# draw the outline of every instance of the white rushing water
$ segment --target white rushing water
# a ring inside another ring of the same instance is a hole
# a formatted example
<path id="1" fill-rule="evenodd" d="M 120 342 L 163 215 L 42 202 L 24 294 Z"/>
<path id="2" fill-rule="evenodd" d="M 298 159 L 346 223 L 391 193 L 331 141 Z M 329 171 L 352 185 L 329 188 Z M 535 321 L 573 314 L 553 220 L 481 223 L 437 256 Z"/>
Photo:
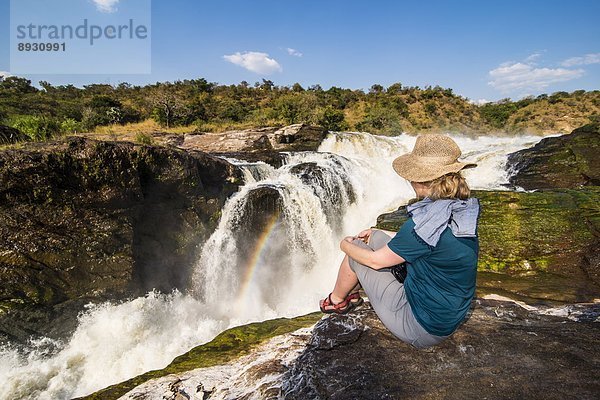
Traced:
<path id="1" fill-rule="evenodd" d="M 294 316 L 318 310 L 318 300 L 331 290 L 342 255 L 338 248 L 340 239 L 373 225 L 378 215 L 395 209 L 413 196 L 411 186 L 392 171 L 391 162 L 395 157 L 411 150 L 416 138 L 408 135 L 390 138 L 361 133 L 333 133 L 323 142 L 318 151 L 289 154 L 283 167 L 275 169 L 265 164 L 230 160 L 244 168 L 246 185 L 225 204 L 218 228 L 204 246 L 195 269 L 192 294 L 173 293 L 168 295 L 155 293 L 120 304 L 109 303 L 91 306 L 80 315 L 77 329 L 65 343 L 42 338 L 32 341 L 26 350 L 6 344 L 0 349 L 0 399 L 28 398 L 63 399 L 84 395 L 150 370 L 163 368 L 175 357 L 197 345 L 210 340 L 221 331 L 240 324 L 282 316 Z M 536 144 L 542 138 L 535 136 L 501 137 L 490 136 L 475 138 L 452 136 L 463 150 L 463 158 L 477 162 L 479 167 L 464 172 L 471 188 L 503 190 L 508 177 L 504 169 L 507 154 Z M 265 188 L 279 203 L 282 212 L 267 217 L 256 237 L 245 237 L 239 229 L 258 212 L 248 200 Z M 302 180 L 302 171 L 307 171 L 312 178 Z M 309 170 L 301 168 L 311 162 Z"/>

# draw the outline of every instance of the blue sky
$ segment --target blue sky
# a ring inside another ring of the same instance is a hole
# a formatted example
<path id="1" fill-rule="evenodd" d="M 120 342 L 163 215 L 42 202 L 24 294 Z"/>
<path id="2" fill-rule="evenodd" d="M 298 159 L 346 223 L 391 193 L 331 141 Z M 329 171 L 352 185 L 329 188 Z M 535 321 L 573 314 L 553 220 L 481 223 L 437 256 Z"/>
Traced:
<path id="1" fill-rule="evenodd" d="M 413 86 L 437 85 L 453 88 L 455 92 L 473 100 L 495 100 L 506 97 L 518 98 L 545 92 L 600 89 L 600 25 L 597 21 L 600 10 L 600 1 L 591 0 L 583 1 L 427 1 L 277 0 L 213 1 L 153 0 L 151 12 L 151 73 L 136 75 L 102 74 L 23 75 L 35 82 L 46 80 L 55 84 L 119 83 L 124 81 L 136 84 L 201 77 L 223 84 L 238 83 L 243 80 L 253 83 L 264 78 L 273 80 L 277 85 L 289 85 L 298 82 L 305 86 L 318 83 L 325 88 L 332 86 L 368 89 L 374 82 L 386 86 L 395 82 Z M 97 13 L 98 17 L 127 16 L 140 0 L 52 0 L 57 6 L 52 10 L 44 10 L 43 19 L 56 24 L 66 12 L 78 18 L 79 13 Z M 9 0 L 0 0 L 0 71 L 10 72 L 10 47 Z M 61 1 L 81 3 L 77 9 L 61 6 Z M 110 57 L 115 65 L 127 62 L 122 55 Z M 31 10 L 32 16 L 40 17 L 38 8 Z"/>

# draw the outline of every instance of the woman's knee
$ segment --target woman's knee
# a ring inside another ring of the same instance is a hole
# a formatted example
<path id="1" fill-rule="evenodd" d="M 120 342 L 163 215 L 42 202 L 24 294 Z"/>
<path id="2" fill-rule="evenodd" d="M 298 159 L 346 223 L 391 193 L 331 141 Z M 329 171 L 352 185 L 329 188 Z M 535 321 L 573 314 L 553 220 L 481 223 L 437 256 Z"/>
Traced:
<path id="1" fill-rule="evenodd" d="M 391 237 L 385 233 L 380 230 L 374 230 L 371 234 L 369 240 L 369 246 L 374 249 L 376 250 L 386 245 L 391 239 Z"/>
<path id="2" fill-rule="evenodd" d="M 371 246 L 370 246 L 361 239 L 356 238 L 356 239 L 353 240 L 352 243 L 359 246 L 360 247 L 367 248 L 371 248 L 372 250 Z"/>

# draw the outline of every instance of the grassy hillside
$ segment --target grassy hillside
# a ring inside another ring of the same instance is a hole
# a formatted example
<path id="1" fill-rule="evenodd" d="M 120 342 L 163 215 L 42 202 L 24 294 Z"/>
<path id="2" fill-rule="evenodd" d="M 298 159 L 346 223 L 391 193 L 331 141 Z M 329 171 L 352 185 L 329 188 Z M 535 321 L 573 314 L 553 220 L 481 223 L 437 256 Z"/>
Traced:
<path id="1" fill-rule="evenodd" d="M 284 125 L 303 122 L 323 126 L 330 130 L 356 130 L 388 135 L 429 131 L 454 131 L 466 133 L 480 133 L 499 132 L 516 133 L 527 132 L 540 134 L 566 132 L 600 117 L 600 91 L 576 91 L 572 93 L 561 92 L 513 101 L 508 99 L 478 106 L 447 88 L 435 87 L 407 87 L 398 82 L 386 88 L 375 83 L 368 91 L 346 89 L 335 87 L 325 90 L 317 84 L 305 89 L 299 84 L 288 86 L 276 86 L 272 81 L 264 80 L 253 85 L 243 82 L 237 85 L 220 85 L 199 79 L 159 83 L 144 86 L 92 84 L 79 88 L 72 85 L 54 86 L 46 82 L 40 82 L 41 89 L 33 86 L 29 80 L 17 77 L 0 78 L 0 125 L 7 125 L 18 129 L 33 140 L 43 140 L 62 134 L 96 131 L 101 134 L 116 135 L 124 131 L 133 134 L 164 130 L 175 133 L 194 131 L 220 131 L 243 128 Z"/>

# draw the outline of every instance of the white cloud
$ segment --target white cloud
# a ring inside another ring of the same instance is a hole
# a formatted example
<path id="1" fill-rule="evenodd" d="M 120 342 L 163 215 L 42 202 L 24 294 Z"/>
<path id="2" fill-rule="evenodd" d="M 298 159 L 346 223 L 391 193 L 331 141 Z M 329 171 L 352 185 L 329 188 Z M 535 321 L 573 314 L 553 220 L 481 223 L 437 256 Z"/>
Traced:
<path id="1" fill-rule="evenodd" d="M 580 65 L 585 65 L 596 64 L 600 63 L 600 53 L 592 53 L 579 57 L 574 57 L 564 60 L 561 64 L 562 66 L 567 67 L 575 66 Z"/>
<path id="2" fill-rule="evenodd" d="M 0 71 L 0 78 L 7 78 L 11 76 L 12 76 L 9 72 L 5 71 Z"/>
<path id="3" fill-rule="evenodd" d="M 524 62 L 530 64 L 532 63 L 541 57 L 542 53 L 541 52 L 537 52 L 530 55 L 526 58 L 525 58 Z"/>
<path id="4" fill-rule="evenodd" d="M 581 77 L 585 73 L 582 69 L 548 68 L 537 68 L 529 64 L 518 62 L 507 62 L 488 72 L 491 79 L 488 84 L 502 92 L 509 92 L 517 90 L 541 90 L 552 84 L 572 80 Z"/>
<path id="5" fill-rule="evenodd" d="M 266 75 L 276 72 L 281 72 L 283 67 L 274 59 L 269 57 L 267 53 L 247 51 L 243 53 L 237 52 L 234 54 L 222 56 L 227 61 L 256 73 Z"/>
<path id="6" fill-rule="evenodd" d="M 92 0 L 98 10 L 98 11 L 106 13 L 112 13 L 117 11 L 116 5 L 118 4 L 120 0 Z"/>
<path id="7" fill-rule="evenodd" d="M 469 100 L 470 103 L 476 105 L 480 106 L 481 105 L 486 104 L 492 102 L 486 99 L 478 99 L 476 100 Z"/>
<path id="8" fill-rule="evenodd" d="M 298 57 L 302 57 L 303 55 L 304 54 L 295 49 L 291 48 L 288 48 L 286 49 L 289 55 Z"/>

